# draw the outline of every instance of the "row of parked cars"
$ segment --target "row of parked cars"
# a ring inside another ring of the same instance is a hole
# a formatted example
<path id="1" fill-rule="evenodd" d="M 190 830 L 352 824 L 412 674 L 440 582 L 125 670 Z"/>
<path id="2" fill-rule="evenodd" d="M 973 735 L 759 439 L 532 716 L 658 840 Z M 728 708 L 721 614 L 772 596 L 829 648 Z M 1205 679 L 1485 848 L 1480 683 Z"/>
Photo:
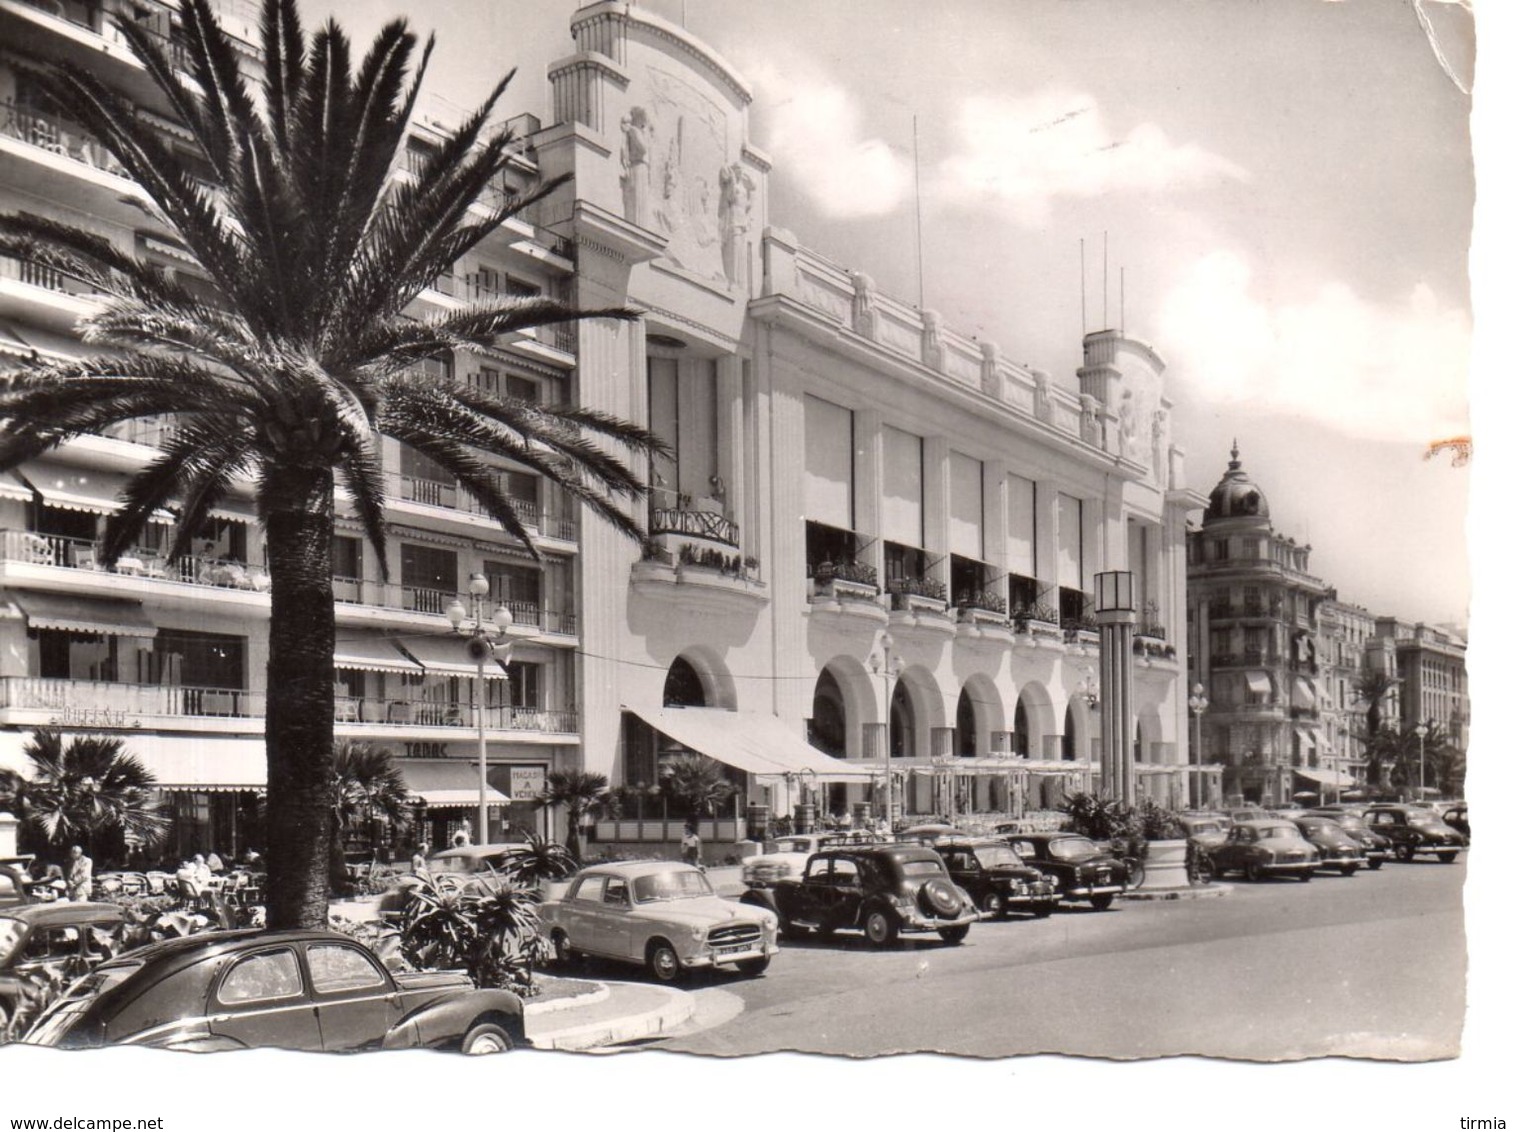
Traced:
<path id="1" fill-rule="evenodd" d="M 1329 869 L 1349 877 L 1362 868 L 1376 870 L 1392 857 L 1406 863 L 1424 855 L 1450 865 L 1468 843 L 1467 807 L 1461 802 L 1442 810 L 1430 804 L 1334 804 L 1311 810 L 1238 810 L 1225 814 L 1189 814 L 1181 817 L 1192 845 L 1203 855 L 1213 876 L 1239 875 L 1251 880 L 1284 875 L 1307 881 L 1320 869 Z M 1445 815 L 1464 824 L 1462 833 L 1445 820 Z"/>

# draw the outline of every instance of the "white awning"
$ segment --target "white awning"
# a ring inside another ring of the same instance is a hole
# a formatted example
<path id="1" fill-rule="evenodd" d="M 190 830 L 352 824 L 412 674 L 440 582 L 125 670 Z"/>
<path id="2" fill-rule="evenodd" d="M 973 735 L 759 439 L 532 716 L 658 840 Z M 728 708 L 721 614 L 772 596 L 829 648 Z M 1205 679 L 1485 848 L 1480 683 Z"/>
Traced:
<path id="1" fill-rule="evenodd" d="M 267 760 L 265 740 L 259 737 L 201 736 L 171 736 L 152 734 L 126 737 L 126 752 L 137 756 L 155 777 L 159 788 L 174 791 L 263 791 L 267 782 Z"/>
<path id="2" fill-rule="evenodd" d="M 401 644 L 402 650 L 429 673 L 445 675 L 474 676 L 477 672 L 477 665 L 469 656 L 467 650 L 467 638 L 461 636 L 411 637 L 405 638 Z M 484 667 L 485 678 L 505 678 L 506 672 L 496 661 L 487 661 Z"/>
<path id="3" fill-rule="evenodd" d="M 408 674 L 418 674 L 424 670 L 420 664 L 401 653 L 392 637 L 372 636 L 354 639 L 338 639 L 334 654 L 334 667 L 340 669 Z"/>
<path id="4" fill-rule="evenodd" d="M 26 615 L 28 628 L 103 635 L 148 638 L 156 636 L 158 629 L 142 610 L 140 603 L 132 601 L 59 594 L 28 593 L 17 597 L 17 603 Z"/>
<path id="5" fill-rule="evenodd" d="M 872 775 L 866 768 L 832 757 L 813 747 L 772 714 L 705 708 L 674 708 L 652 709 L 627 708 L 664 735 L 689 748 L 745 772 L 766 776 L 793 774 L 813 775 L 817 781 L 869 781 Z"/>
<path id="6" fill-rule="evenodd" d="M 1342 772 L 1321 768 L 1298 768 L 1293 768 L 1294 774 L 1309 781 L 1322 785 L 1338 787 L 1351 787 L 1355 781 L 1351 775 Z"/>
<path id="7" fill-rule="evenodd" d="M 1292 707 L 1306 709 L 1314 709 L 1316 705 L 1316 697 L 1315 692 L 1309 680 L 1301 676 L 1295 676 L 1293 682 Z"/>
<path id="8" fill-rule="evenodd" d="M 435 760 L 398 760 L 408 790 L 430 808 L 464 808 L 477 807 L 480 799 L 480 791 L 477 765 L 461 761 Z M 486 804 L 490 806 L 508 805 L 512 799 L 492 786 L 487 786 L 484 793 Z"/>
<path id="9" fill-rule="evenodd" d="M 1266 695 L 1272 693 L 1272 684 L 1267 672 L 1256 670 L 1249 670 L 1244 674 L 1248 690 L 1254 694 Z"/>

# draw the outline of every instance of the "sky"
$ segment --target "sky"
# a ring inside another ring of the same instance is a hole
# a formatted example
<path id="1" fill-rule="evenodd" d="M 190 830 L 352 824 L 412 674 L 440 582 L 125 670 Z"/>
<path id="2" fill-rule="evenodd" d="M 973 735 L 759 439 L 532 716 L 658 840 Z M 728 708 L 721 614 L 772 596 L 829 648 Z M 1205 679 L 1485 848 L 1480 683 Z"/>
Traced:
<path id="1" fill-rule="evenodd" d="M 752 86 L 751 139 L 772 156 L 770 219 L 831 259 L 872 274 L 883 291 L 941 312 L 945 322 L 1074 387 L 1083 331 L 1115 326 L 1153 345 L 1166 361 L 1175 440 L 1185 449 L 1188 485 L 1207 493 L 1223 473 L 1234 438 L 1282 533 L 1312 546 L 1312 570 L 1348 600 L 1409 621 L 1468 624 L 1469 583 L 1463 524 L 1470 474 L 1447 454 L 1424 460 L 1427 444 L 1469 433 L 1467 370 L 1472 325 L 1467 263 L 1475 191 L 1468 125 L 1473 64 L 1472 16 L 1462 4 L 1432 0 L 1247 1 L 957 0 L 926 6 L 909 0 L 642 0 L 645 8 L 685 27 L 730 61 Z M 470 106 L 512 65 L 520 69 L 501 113 L 547 111 L 547 64 L 570 53 L 572 0 L 459 0 L 421 10 L 395 0 L 330 0 L 323 6 L 360 39 L 398 14 L 439 36 L 429 93 Z"/>

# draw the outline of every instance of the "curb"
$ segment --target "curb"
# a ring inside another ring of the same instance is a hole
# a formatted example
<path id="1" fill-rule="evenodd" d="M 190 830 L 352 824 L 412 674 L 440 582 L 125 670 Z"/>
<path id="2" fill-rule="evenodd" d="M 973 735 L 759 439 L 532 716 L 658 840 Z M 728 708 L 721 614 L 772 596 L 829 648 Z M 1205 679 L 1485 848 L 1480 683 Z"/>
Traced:
<path id="1" fill-rule="evenodd" d="M 1167 889 L 1134 890 L 1123 894 L 1122 899 L 1126 901 L 1151 902 L 1214 898 L 1230 894 L 1233 890 L 1233 885 L 1222 883 L 1214 883 L 1202 886 Z"/>
<path id="2" fill-rule="evenodd" d="M 699 1000 L 686 992 L 663 988 L 667 998 L 662 1006 L 638 1013 L 564 1029 L 540 1035 L 527 1034 L 534 1048 L 540 1050 L 586 1051 L 660 1035 L 689 1021 L 695 1014 Z"/>
<path id="3" fill-rule="evenodd" d="M 577 1008 L 600 1002 L 610 997 L 611 991 L 609 986 L 601 982 L 594 982 L 591 989 L 578 994 L 536 1002 L 528 1000 L 524 1005 L 524 1012 L 527 1017 L 534 1017 Z"/>

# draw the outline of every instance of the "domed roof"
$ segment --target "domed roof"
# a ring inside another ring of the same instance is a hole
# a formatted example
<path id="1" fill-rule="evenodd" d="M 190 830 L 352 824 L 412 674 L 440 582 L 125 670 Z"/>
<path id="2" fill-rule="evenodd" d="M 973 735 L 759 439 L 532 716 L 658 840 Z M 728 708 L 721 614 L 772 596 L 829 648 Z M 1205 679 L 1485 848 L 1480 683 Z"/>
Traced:
<path id="1" fill-rule="evenodd" d="M 1205 522 L 1217 519 L 1244 517 L 1268 518 L 1269 513 L 1267 501 L 1259 489 L 1253 484 L 1241 465 L 1235 439 L 1227 470 L 1210 495 L 1204 518 Z"/>

